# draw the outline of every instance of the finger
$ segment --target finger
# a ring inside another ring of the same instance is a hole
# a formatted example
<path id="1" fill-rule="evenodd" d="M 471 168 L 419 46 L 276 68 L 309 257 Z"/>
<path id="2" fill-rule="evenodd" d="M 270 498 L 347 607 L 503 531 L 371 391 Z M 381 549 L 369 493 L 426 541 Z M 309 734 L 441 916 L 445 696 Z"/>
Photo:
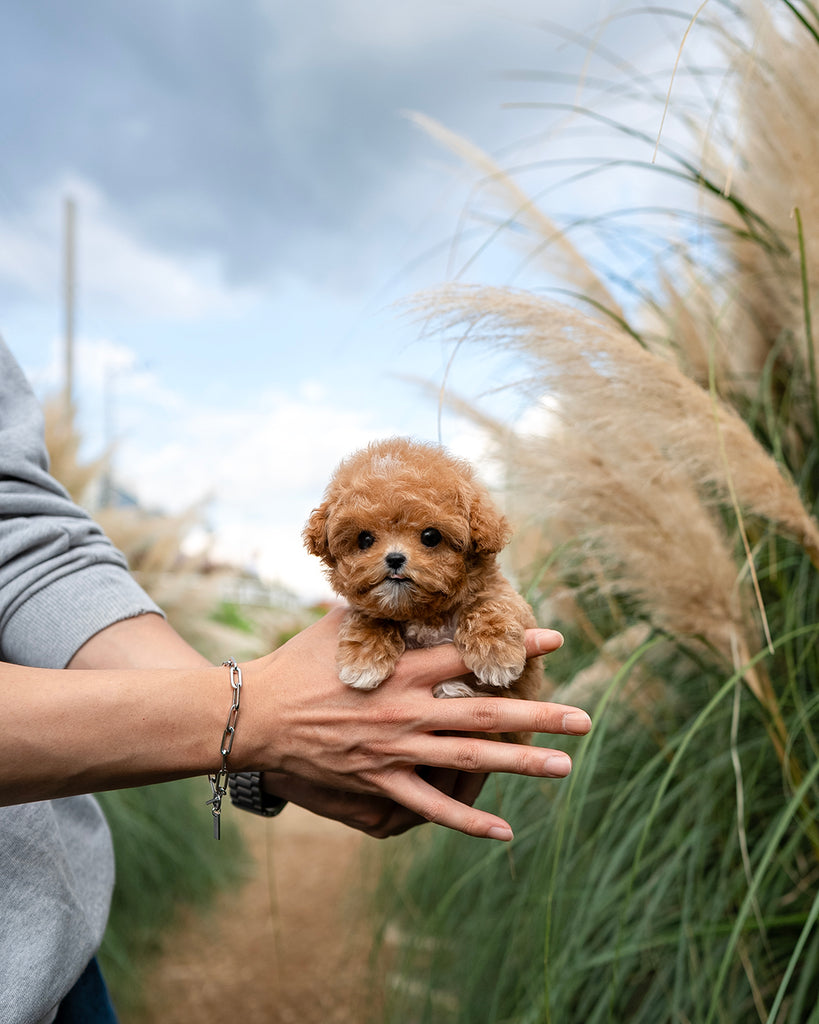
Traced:
<path id="1" fill-rule="evenodd" d="M 415 685 L 428 688 L 438 682 L 466 673 L 467 669 L 455 645 L 449 643 L 437 647 L 408 651 L 399 660 L 393 678 L 402 677 Z M 536 657 L 550 653 L 560 648 L 565 640 L 557 630 L 537 628 L 525 630 L 526 658 Z"/>
<path id="2" fill-rule="evenodd" d="M 425 705 L 426 714 L 424 723 L 431 732 L 448 731 L 490 733 L 544 733 L 570 735 L 585 735 L 591 729 L 591 719 L 585 711 L 576 707 L 556 703 L 495 697 L 460 697 L 462 698 L 431 699 Z"/>
<path id="3" fill-rule="evenodd" d="M 565 778 L 572 770 L 572 761 L 568 754 L 562 751 L 516 743 L 509 743 L 476 737 L 455 735 L 441 736 L 428 735 L 417 740 L 414 748 L 425 763 L 435 767 L 453 768 L 460 772 L 475 773 L 482 775 L 495 772 L 509 773 L 540 778 Z"/>
<path id="4" fill-rule="evenodd" d="M 475 837 L 509 841 L 514 837 L 510 825 L 497 815 L 468 806 L 442 792 L 423 780 L 412 770 L 394 771 L 379 780 L 379 784 L 396 801 L 428 821 L 442 825 Z"/>
<path id="5" fill-rule="evenodd" d="M 471 807 L 479 795 L 486 779 L 485 775 L 464 772 L 427 766 L 419 766 L 416 770 L 421 778 L 443 794 Z M 391 801 L 383 801 L 390 804 L 391 810 L 377 823 L 372 823 L 366 831 L 377 838 L 384 838 L 400 834 L 425 821 L 423 817 Z"/>
<path id="6" fill-rule="evenodd" d="M 538 628 L 536 629 L 526 629 L 525 634 L 525 642 L 527 658 L 534 657 L 551 653 L 563 646 L 564 638 L 561 633 L 554 629 Z"/>

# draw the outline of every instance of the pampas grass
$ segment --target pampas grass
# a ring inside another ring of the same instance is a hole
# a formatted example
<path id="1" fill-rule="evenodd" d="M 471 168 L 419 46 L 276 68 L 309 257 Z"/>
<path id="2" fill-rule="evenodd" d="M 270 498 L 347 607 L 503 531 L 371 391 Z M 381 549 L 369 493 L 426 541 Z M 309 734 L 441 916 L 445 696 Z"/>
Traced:
<path id="1" fill-rule="evenodd" d="M 440 329 L 463 327 L 464 335 L 503 347 L 528 364 L 524 385 L 529 391 L 543 389 L 556 396 L 560 418 L 572 434 L 594 442 L 614 462 L 649 481 L 661 479 L 664 465 L 686 475 L 699 492 L 724 502 L 733 489 L 744 509 L 769 520 L 798 541 L 819 565 L 819 529 L 802 502 L 796 488 L 736 412 L 682 372 L 676 365 L 637 342 L 631 333 L 529 294 L 495 289 L 454 289 L 436 293 L 427 300 Z"/>
<path id="2" fill-rule="evenodd" d="M 473 167 L 493 205 L 493 228 L 476 249 L 501 241 L 508 226 L 527 249 L 528 288 L 462 282 L 478 263 L 463 259 L 461 279 L 418 300 L 427 330 L 454 342 L 459 360 L 485 350 L 502 351 L 511 377 L 503 386 L 533 405 L 548 400 L 548 427 L 533 430 L 493 419 L 476 399 L 444 398 L 485 430 L 506 479 L 507 509 L 517 527 L 511 566 L 544 620 L 566 633 L 566 647 L 547 661 L 555 698 L 589 706 L 596 725 L 586 741 L 565 741 L 576 767 L 565 785 L 493 778 L 483 797 L 517 827 L 512 848 L 498 849 L 443 832 L 410 838 L 386 861 L 381 907 L 395 975 L 389 1021 L 618 1022 L 819 1022 L 819 616 L 819 529 L 817 525 L 819 426 L 813 310 L 819 288 L 819 189 L 815 172 L 819 107 L 819 14 L 811 4 L 770 1 L 737 7 L 717 3 L 703 9 L 682 56 L 691 83 L 675 125 L 675 95 L 686 79 L 674 78 L 667 121 L 657 137 L 583 101 L 571 110 L 575 122 L 646 147 L 642 173 L 671 177 L 689 190 L 667 212 L 612 210 L 612 222 L 636 238 L 619 251 L 648 255 L 635 269 L 600 268 L 600 247 L 584 272 L 579 239 L 522 193 L 517 174 L 435 127 L 433 132 Z M 601 104 L 641 94 L 662 124 L 664 97 L 653 76 L 634 76 L 621 88 L 598 89 Z M 695 72 L 697 40 L 721 56 L 721 75 Z M 402 982 L 420 975 L 430 982 L 423 991 Z"/>

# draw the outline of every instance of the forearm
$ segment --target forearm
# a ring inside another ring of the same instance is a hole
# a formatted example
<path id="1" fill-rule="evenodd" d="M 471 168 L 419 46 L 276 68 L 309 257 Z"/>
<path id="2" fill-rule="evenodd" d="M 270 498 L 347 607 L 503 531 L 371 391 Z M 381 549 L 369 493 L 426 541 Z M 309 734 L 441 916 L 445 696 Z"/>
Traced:
<path id="1" fill-rule="evenodd" d="M 10 780 L 0 799 L 4 802 L 24 802 L 153 782 L 204 773 L 219 766 L 218 745 L 231 697 L 226 668 L 213 668 L 203 656 L 183 640 L 160 615 L 147 614 L 117 622 L 91 637 L 69 661 L 70 673 L 0 664 L 0 701 L 9 703 L 2 720 L 12 724 L 12 735 L 7 737 L 4 776 Z"/>
<path id="2" fill-rule="evenodd" d="M 7 728 L 1 763 L 4 781 L 0 802 L 18 803 L 158 782 L 213 771 L 220 765 L 219 744 L 231 698 L 227 669 L 208 666 L 184 669 L 83 669 L 72 672 L 69 680 L 65 671 L 34 669 L 3 664 L 0 668 L 0 701 L 8 706 L 1 713 Z"/>
<path id="3" fill-rule="evenodd" d="M 160 616 L 149 614 L 116 623 L 90 639 L 76 654 L 68 665 L 69 669 L 130 668 L 154 668 L 197 669 L 210 666 L 208 660 L 189 644 Z M 265 778 L 265 789 L 271 796 L 291 798 L 296 802 L 303 802 L 299 797 L 304 787 L 299 788 L 299 781 L 290 779 L 283 774 L 270 772 Z M 229 705 L 229 691 L 225 690 L 224 700 L 226 710 Z"/>
<path id="4" fill-rule="evenodd" d="M 542 778 L 566 776 L 572 764 L 560 751 L 475 738 L 474 733 L 547 732 L 579 735 L 589 730 L 588 716 L 574 708 L 533 701 L 490 698 L 435 699 L 431 692 L 437 683 L 466 671 L 454 646 L 407 652 L 391 678 L 374 691 L 364 692 L 342 685 L 335 667 L 340 613 L 331 613 L 268 656 L 243 665 L 241 702 L 228 769 L 235 771 L 265 771 L 310 786 L 310 803 L 320 789 L 388 799 L 421 817 L 478 836 L 511 839 L 509 825 L 495 815 L 473 809 L 423 780 L 415 770 L 419 766 L 480 774 L 503 770 Z M 0 714 L 6 726 L 0 768 L 5 785 L 0 800 L 19 802 L 154 782 L 215 771 L 221 767 L 221 741 L 233 693 L 227 668 L 211 667 L 154 621 L 135 624 L 89 640 L 72 661 L 76 671 L 0 667 Z M 560 645 L 559 634 L 534 630 L 526 636 L 529 656 L 544 654 Z M 122 662 L 122 642 L 137 665 L 124 669 L 91 666 Z M 146 662 L 176 660 L 177 667 L 145 667 Z M 142 644 L 130 647 L 138 631 Z M 146 644 L 145 631 L 155 640 Z"/>

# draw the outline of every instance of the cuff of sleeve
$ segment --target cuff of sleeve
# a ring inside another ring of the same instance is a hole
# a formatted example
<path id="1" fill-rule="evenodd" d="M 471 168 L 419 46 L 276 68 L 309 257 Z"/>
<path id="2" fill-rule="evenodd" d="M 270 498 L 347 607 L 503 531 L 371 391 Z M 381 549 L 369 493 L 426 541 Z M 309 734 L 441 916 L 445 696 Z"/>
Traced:
<path id="1" fill-rule="evenodd" d="M 109 564 L 86 567 L 56 580 L 35 593 L 19 607 L 5 625 L 2 637 L 2 650 L 5 660 L 21 665 L 45 668 L 64 668 L 79 648 L 93 636 L 114 623 L 146 613 L 164 614 L 126 570 Z"/>

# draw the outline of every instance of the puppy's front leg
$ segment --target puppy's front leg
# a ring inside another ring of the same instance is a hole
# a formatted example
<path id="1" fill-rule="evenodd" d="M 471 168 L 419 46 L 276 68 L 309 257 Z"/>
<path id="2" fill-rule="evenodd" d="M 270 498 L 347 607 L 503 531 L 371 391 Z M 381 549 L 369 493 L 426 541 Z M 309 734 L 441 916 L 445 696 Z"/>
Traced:
<path id="1" fill-rule="evenodd" d="M 374 619 L 351 610 L 340 625 L 338 654 L 337 661 L 340 679 L 349 686 L 365 690 L 373 689 L 391 675 L 398 659 L 405 649 L 403 637 L 397 624 L 388 620 Z"/>
<path id="2" fill-rule="evenodd" d="M 527 625 L 534 625 L 534 617 L 526 604 L 516 594 L 506 599 L 482 602 L 462 614 L 455 636 L 455 642 L 462 654 L 467 667 L 483 684 L 499 688 L 507 688 L 523 675 L 526 664 L 525 642 L 524 630 Z"/>

